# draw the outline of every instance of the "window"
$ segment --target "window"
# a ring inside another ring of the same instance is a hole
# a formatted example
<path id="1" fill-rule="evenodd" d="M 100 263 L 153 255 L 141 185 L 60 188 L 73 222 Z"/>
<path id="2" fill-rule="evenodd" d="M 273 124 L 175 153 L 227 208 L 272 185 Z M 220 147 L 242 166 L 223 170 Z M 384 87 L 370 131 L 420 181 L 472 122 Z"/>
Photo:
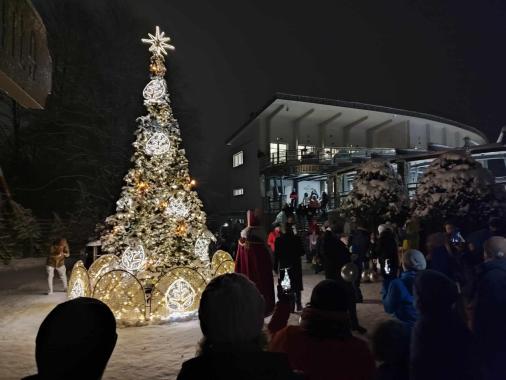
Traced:
<path id="1" fill-rule="evenodd" d="M 298 158 L 299 160 L 304 159 L 316 158 L 316 147 L 314 146 L 303 145 L 299 145 L 298 148 Z"/>
<path id="2" fill-rule="evenodd" d="M 233 196 L 239 196 L 244 195 L 244 189 L 242 188 L 235 188 L 237 189 L 233 189 Z"/>
<path id="3" fill-rule="evenodd" d="M 488 169 L 492 172 L 494 176 L 499 177 L 501 177 L 506 176 L 506 167 L 504 159 L 489 159 L 491 160 L 487 160 L 487 165 Z"/>
<path id="4" fill-rule="evenodd" d="M 288 145 L 285 143 L 270 143 L 270 162 L 274 164 L 276 164 L 283 163 L 287 161 L 287 155 Z"/>
<path id="5" fill-rule="evenodd" d="M 233 157 L 233 167 L 237 167 L 241 165 L 243 165 L 244 161 L 243 160 L 243 151 L 241 151 L 239 152 L 234 154 Z"/>

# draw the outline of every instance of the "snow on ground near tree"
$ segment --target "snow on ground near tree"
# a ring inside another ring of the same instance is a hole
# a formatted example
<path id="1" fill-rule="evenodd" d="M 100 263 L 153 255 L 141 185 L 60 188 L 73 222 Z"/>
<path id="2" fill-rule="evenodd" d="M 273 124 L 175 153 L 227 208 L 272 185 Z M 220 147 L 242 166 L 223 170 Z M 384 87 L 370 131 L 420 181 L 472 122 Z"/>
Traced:
<path id="1" fill-rule="evenodd" d="M 1 270 L 0 279 L 0 379 L 17 379 L 37 372 L 34 355 L 36 333 L 41 322 L 54 306 L 66 300 L 60 280 L 55 275 L 55 293 L 49 296 L 45 294 L 47 286 L 45 270 L 41 261 L 35 266 L 18 265 L 14 270 Z M 197 344 L 201 337 L 198 320 L 167 325 L 136 327 L 118 329 L 118 341 L 103 378 L 107 379 L 175 379 L 183 361 L 195 356 Z M 370 331 L 379 322 L 388 318 L 379 301 L 380 283 L 361 285 L 366 303 L 357 305 L 360 323 Z M 306 269 L 304 279 L 303 303 L 308 302 L 312 289 L 324 276 L 315 275 Z M 298 320 L 298 315 L 292 315 L 289 323 L 296 324 Z"/>

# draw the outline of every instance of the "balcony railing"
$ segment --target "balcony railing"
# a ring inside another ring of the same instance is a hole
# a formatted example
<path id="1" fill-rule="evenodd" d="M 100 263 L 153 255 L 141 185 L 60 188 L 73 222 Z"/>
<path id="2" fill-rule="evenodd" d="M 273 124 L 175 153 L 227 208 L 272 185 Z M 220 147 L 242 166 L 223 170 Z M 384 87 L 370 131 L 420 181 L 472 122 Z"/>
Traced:
<path id="1" fill-rule="evenodd" d="M 262 163 L 263 168 L 279 165 L 293 165 L 308 164 L 331 165 L 338 165 L 339 163 L 352 162 L 356 159 L 368 159 L 376 155 L 383 156 L 388 156 L 395 155 L 395 149 L 381 148 L 348 147 L 330 148 L 313 148 L 294 150 L 280 150 L 276 152 L 272 152 L 269 157 L 265 158 Z"/>

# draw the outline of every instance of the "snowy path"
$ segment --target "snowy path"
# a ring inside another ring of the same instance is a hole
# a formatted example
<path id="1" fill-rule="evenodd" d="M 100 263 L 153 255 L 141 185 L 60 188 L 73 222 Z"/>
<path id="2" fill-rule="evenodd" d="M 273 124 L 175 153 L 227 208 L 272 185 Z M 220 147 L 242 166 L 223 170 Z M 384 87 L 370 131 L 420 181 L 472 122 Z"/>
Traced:
<path id="1" fill-rule="evenodd" d="M 55 293 L 48 297 L 44 292 L 47 288 L 44 266 L 29 268 L 22 268 L 18 270 L 0 272 L 0 379 L 17 379 L 36 372 L 34 355 L 36 334 L 39 326 L 44 318 L 55 305 L 66 300 L 66 296 L 62 291 L 61 282 L 55 277 Z M 104 380 L 113 379 L 175 379 L 183 361 L 194 356 L 201 334 L 197 320 L 169 325 L 125 328 L 118 330 L 118 341 L 104 376 Z M 362 285 L 364 296 L 367 302 L 358 305 L 360 323 L 370 331 L 378 322 L 387 318 L 379 301 L 380 283 Z M 306 272 L 304 279 L 305 290 L 303 294 L 303 301 L 307 303 L 312 288 L 324 277 Z M 296 323 L 299 316 L 293 315 L 290 322 Z"/>

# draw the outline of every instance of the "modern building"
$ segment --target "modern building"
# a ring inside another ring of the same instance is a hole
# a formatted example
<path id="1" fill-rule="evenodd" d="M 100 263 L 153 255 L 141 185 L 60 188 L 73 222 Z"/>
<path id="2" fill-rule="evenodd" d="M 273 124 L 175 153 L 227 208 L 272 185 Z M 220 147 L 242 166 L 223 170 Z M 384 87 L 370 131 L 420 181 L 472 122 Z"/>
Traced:
<path id="1" fill-rule="evenodd" d="M 226 141 L 229 148 L 229 193 L 230 199 L 229 208 L 233 214 L 242 215 L 248 208 L 261 207 L 268 213 L 276 213 L 283 204 L 289 202 L 289 194 L 296 188 L 299 203 L 305 193 L 326 191 L 330 198 L 330 207 L 337 206 L 341 198 L 351 190 L 356 168 L 362 161 L 377 157 L 388 159 L 402 176 L 412 194 L 419 179 L 430 162 L 442 152 L 453 149 L 466 149 L 496 174 L 497 179 L 506 182 L 506 147 L 501 144 L 489 144 L 484 134 L 471 126 L 436 116 L 409 111 L 365 104 L 284 94 L 277 95 Z"/>
<path id="2" fill-rule="evenodd" d="M 51 91 L 52 73 L 52 62 L 48 47 L 46 29 L 40 16 L 29 0 L 0 0 L 0 90 L 10 98 L 23 107 L 33 109 L 43 109 L 48 95 Z"/>

